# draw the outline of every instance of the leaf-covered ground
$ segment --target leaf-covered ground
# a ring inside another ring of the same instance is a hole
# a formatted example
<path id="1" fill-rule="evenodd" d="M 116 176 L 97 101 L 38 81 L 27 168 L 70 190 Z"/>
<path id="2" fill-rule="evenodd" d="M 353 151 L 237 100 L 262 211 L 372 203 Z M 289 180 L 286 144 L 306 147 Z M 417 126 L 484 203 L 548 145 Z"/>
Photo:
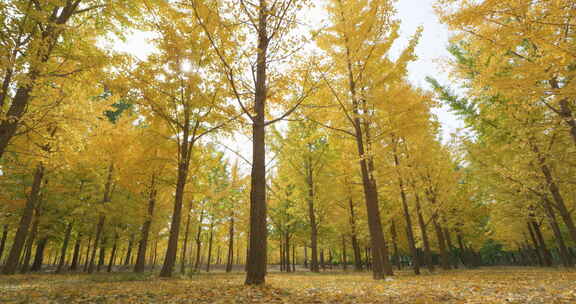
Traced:
<path id="1" fill-rule="evenodd" d="M 315 303 L 576 303 L 576 272 L 557 269 L 511 268 L 485 268 L 476 270 L 461 270 L 417 276 L 404 272 L 384 281 L 373 281 L 368 273 L 325 273 L 316 275 L 308 273 L 285 274 L 273 273 L 268 276 L 268 285 L 259 288 L 243 286 L 243 274 L 201 274 L 190 278 L 160 279 L 151 275 L 139 276 L 130 274 L 68 275 L 55 275 L 49 274 L 18 276 L 0 276 L 0 303 L 296 303 L 300 304 Z"/>

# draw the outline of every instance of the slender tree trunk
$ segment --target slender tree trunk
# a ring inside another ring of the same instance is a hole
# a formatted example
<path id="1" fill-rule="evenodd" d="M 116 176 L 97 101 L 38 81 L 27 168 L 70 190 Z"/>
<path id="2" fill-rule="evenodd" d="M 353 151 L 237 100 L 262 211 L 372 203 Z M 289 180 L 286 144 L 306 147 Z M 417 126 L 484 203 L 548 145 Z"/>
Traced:
<path id="1" fill-rule="evenodd" d="M 342 234 L 342 262 L 343 270 L 346 271 L 347 269 L 347 260 L 346 243 L 346 238 L 344 234 Z"/>
<path id="2" fill-rule="evenodd" d="M 6 242 L 9 230 L 9 226 L 8 224 L 4 224 L 3 229 L 2 237 L 0 241 L 0 264 L 2 264 L 2 260 L 3 254 L 5 247 Z"/>
<path id="3" fill-rule="evenodd" d="M 392 261 L 393 263 L 397 268 L 399 271 L 401 268 L 398 247 L 397 236 L 395 220 L 391 221 L 390 231 L 392 239 L 393 250 Z"/>
<path id="4" fill-rule="evenodd" d="M 37 242 L 35 257 L 32 266 L 30 270 L 33 272 L 37 272 L 41 270 L 43 265 L 44 257 L 45 250 L 48 242 L 48 237 L 44 237 Z"/>
<path id="5" fill-rule="evenodd" d="M 175 194 L 174 207 L 170 229 L 169 239 L 164 262 L 160 275 L 162 277 L 171 277 L 176 261 L 179 238 L 180 226 L 184 195 L 188 176 L 191 148 L 191 142 L 189 141 L 190 131 L 190 118 L 189 109 L 185 106 L 185 121 L 183 130 L 183 134 L 179 148 L 177 180 Z"/>
<path id="6" fill-rule="evenodd" d="M 320 266 L 323 271 L 325 271 L 326 267 L 325 264 L 324 253 L 324 249 L 320 249 Z"/>
<path id="7" fill-rule="evenodd" d="M 114 262 L 116 258 L 117 248 L 118 239 L 118 235 L 116 232 L 115 236 L 113 246 L 110 257 L 109 256 L 109 261 L 107 269 L 108 274 L 109 273 L 111 272 L 114 265 Z"/>
<path id="8" fill-rule="evenodd" d="M 467 253 L 466 248 L 464 245 L 462 234 L 459 230 L 457 236 L 459 248 L 462 264 L 466 267 L 470 267 L 470 264 Z"/>
<path id="9" fill-rule="evenodd" d="M 290 250 L 290 237 L 289 233 L 286 233 L 285 238 L 285 247 L 284 254 L 285 252 L 286 270 L 287 272 L 291 272 Z"/>
<path id="10" fill-rule="evenodd" d="M 285 252 L 284 245 L 284 240 L 283 242 L 282 237 L 281 235 L 279 242 L 279 252 L 280 270 L 282 272 L 284 272 L 285 268 L 285 257 L 284 250 Z"/>
<path id="11" fill-rule="evenodd" d="M 104 265 L 106 253 L 107 246 L 106 248 L 107 239 L 105 238 L 103 238 L 101 243 L 100 246 L 99 259 L 97 264 L 96 271 L 99 272 L 101 267 L 104 266 Z"/>
<path id="12" fill-rule="evenodd" d="M 566 206 L 564 199 L 556 182 L 553 177 L 551 170 L 547 164 L 546 159 L 542 154 L 539 149 L 534 143 L 532 139 L 528 139 L 533 151 L 536 155 L 542 172 L 544 176 L 549 190 L 552 196 L 555 203 L 553 206 L 556 208 L 560 216 L 563 220 L 574 243 L 576 243 L 576 226 L 570 212 Z"/>
<path id="13" fill-rule="evenodd" d="M 304 267 L 307 268 L 308 268 L 308 263 L 307 248 L 306 244 L 305 243 L 303 250 L 304 248 Z"/>
<path id="14" fill-rule="evenodd" d="M 354 257 L 354 271 L 362 271 L 362 264 L 361 251 L 359 243 L 357 238 L 356 223 L 356 217 L 354 205 L 353 201 L 350 196 L 348 200 L 349 204 L 349 219 L 351 230 L 351 240 Z"/>
<path id="15" fill-rule="evenodd" d="M 124 259 L 124 266 L 129 266 L 131 261 L 133 248 L 134 246 L 134 236 L 135 235 L 131 234 L 128 244 L 128 245 L 125 258 Z"/>
<path id="16" fill-rule="evenodd" d="M 296 242 L 293 242 L 292 249 L 292 272 L 296 272 Z"/>
<path id="17" fill-rule="evenodd" d="M 421 208 L 419 196 L 416 194 L 415 196 L 417 213 L 419 226 L 421 231 L 424 250 L 424 259 L 427 266 L 430 272 L 434 272 L 434 266 L 432 261 L 432 257 L 430 247 L 428 235 L 425 221 L 422 212 L 422 208 Z"/>
<path id="18" fill-rule="evenodd" d="M 32 250 L 34 243 L 36 240 L 39 222 L 39 217 L 40 217 L 38 208 L 36 208 L 35 215 L 30 233 L 30 235 L 26 241 L 25 247 L 24 254 L 20 263 L 21 266 L 20 271 L 22 273 L 28 273 L 30 266 L 30 262 L 32 255 Z"/>
<path id="19" fill-rule="evenodd" d="M 546 264 L 548 264 L 548 260 L 546 259 L 546 255 L 544 252 L 543 248 L 541 248 L 539 243 L 537 239 L 536 238 L 533 227 L 533 221 L 532 219 L 527 222 L 527 225 L 530 237 L 531 240 L 535 250 L 534 250 L 539 265 L 543 267 L 546 266 L 551 266 Z"/>
<path id="20" fill-rule="evenodd" d="M 70 271 L 76 271 L 78 267 L 79 263 L 80 252 L 81 248 L 81 241 L 82 235 L 79 233 L 78 232 L 75 245 L 73 255 L 72 261 L 70 267 Z"/>
<path id="21" fill-rule="evenodd" d="M 88 266 L 87 272 L 91 274 L 94 270 L 97 249 L 99 244 L 100 244 L 103 232 L 106 216 L 100 213 L 98 223 L 96 227 L 96 233 L 92 250 L 92 252 Z M 114 171 L 114 163 L 111 162 L 108 169 L 108 173 L 107 180 L 105 184 L 104 194 L 102 203 L 105 204 L 110 202 L 111 198 L 112 178 Z"/>
<path id="22" fill-rule="evenodd" d="M 60 273 L 63 269 L 65 263 L 68 246 L 71 235 L 72 229 L 72 222 L 69 222 L 66 230 L 65 235 L 62 246 L 60 255 L 60 259 L 57 268 L 56 273 Z"/>
<path id="23" fill-rule="evenodd" d="M 444 270 L 449 270 L 450 268 L 449 256 L 448 256 L 446 248 L 446 243 L 444 237 L 443 231 L 438 220 L 438 216 L 437 214 L 433 216 L 432 221 L 433 225 L 434 225 L 440 252 L 441 261 L 441 265 Z"/>
<path id="24" fill-rule="evenodd" d="M 250 285 L 260 285 L 265 283 L 266 268 L 267 262 L 267 226 L 266 222 L 267 214 L 266 193 L 265 128 L 265 113 L 267 94 L 267 52 L 269 43 L 269 39 L 267 31 L 268 25 L 267 19 L 269 14 L 266 0 L 259 0 L 258 33 L 258 50 L 256 65 L 256 74 L 254 108 L 255 116 L 252 117 L 253 127 L 253 153 L 251 179 L 250 208 L 250 224 L 248 254 L 246 266 L 247 270 L 245 284 Z"/>
<path id="25" fill-rule="evenodd" d="M 307 202 L 308 208 L 308 214 L 310 225 L 310 237 L 311 255 L 310 268 L 311 272 L 319 272 L 318 257 L 318 226 L 316 220 L 316 214 L 314 204 L 314 188 L 313 171 L 311 158 L 307 158 L 306 163 L 306 174 L 308 190 Z"/>
<path id="26" fill-rule="evenodd" d="M 146 254 L 147 250 L 150 231 L 152 224 L 153 219 L 157 193 L 156 186 L 156 175 L 152 174 L 150 190 L 150 193 L 148 201 L 148 209 L 147 216 L 143 224 L 141 232 L 141 237 L 139 243 L 136 263 L 135 265 L 134 272 L 138 273 L 142 273 L 145 269 L 146 259 Z"/>
<path id="27" fill-rule="evenodd" d="M 542 234 L 540 226 L 535 220 L 531 220 L 531 224 L 537 241 L 538 241 L 538 249 L 541 250 L 543 258 L 544 264 L 545 266 L 550 267 L 552 266 L 552 257 L 549 250 L 546 245 L 545 241 Z"/>
<path id="28" fill-rule="evenodd" d="M 194 269 L 196 272 L 199 271 L 200 267 L 201 244 L 201 240 L 202 224 L 204 216 L 204 210 L 201 210 L 200 217 L 198 224 L 198 228 L 196 236 L 196 259 Z"/>
<path id="29" fill-rule="evenodd" d="M 214 224 L 213 219 L 211 219 L 210 228 L 209 241 L 208 246 L 207 261 L 206 268 L 206 272 L 210 272 L 210 268 L 212 259 L 212 252 L 213 242 L 213 238 L 214 230 L 213 232 Z"/>
<path id="30" fill-rule="evenodd" d="M 227 258 L 226 271 L 227 273 L 232 271 L 232 270 L 234 255 L 234 213 L 235 212 L 231 211 L 229 227 L 228 244 L 228 251 Z"/>
<path id="31" fill-rule="evenodd" d="M 87 247 L 86 248 L 84 263 L 83 271 L 86 272 L 88 271 L 89 266 L 90 254 L 92 243 L 92 234 L 90 234 Z"/>
<path id="32" fill-rule="evenodd" d="M 454 257 L 454 249 L 451 237 L 450 232 L 448 228 L 444 228 L 444 232 L 445 238 L 448 248 L 449 254 L 450 259 L 451 257 L 452 264 L 454 269 L 458 269 L 458 265 L 457 261 Z"/>
<path id="33" fill-rule="evenodd" d="M 397 173 L 398 180 L 399 184 L 399 188 L 402 204 L 402 208 L 404 216 L 406 233 L 409 247 L 412 256 L 413 268 L 416 275 L 420 275 L 420 263 L 417 249 L 416 248 L 415 240 L 412 225 L 412 221 L 408 205 L 405 188 L 404 187 L 404 180 L 401 174 L 400 169 L 400 164 L 399 159 L 396 152 L 396 147 L 394 144 L 394 161 Z M 396 255 L 396 259 L 398 258 Z"/>
<path id="34" fill-rule="evenodd" d="M 192 202 L 190 202 L 189 207 L 187 211 L 187 216 L 185 229 L 183 246 L 181 256 L 181 268 L 180 270 L 181 274 L 185 274 L 186 254 L 187 254 L 190 225 L 191 216 Z"/>
<path id="35" fill-rule="evenodd" d="M 24 246 L 31 221 L 32 221 L 34 210 L 39 201 L 41 184 L 44 174 L 44 168 L 42 163 L 38 163 L 35 172 L 31 190 L 25 205 L 13 242 L 12 247 L 6 260 L 2 272 L 3 274 L 10 275 L 15 273 L 19 265 L 19 260 Z M 2 156 L 3 150 L 0 150 L 0 157 Z"/>
<path id="36" fill-rule="evenodd" d="M 567 248 L 558 222 L 553 208 L 547 199 L 544 203 L 545 210 L 548 218 L 548 221 L 551 227 L 555 237 L 556 241 L 558 244 L 559 255 L 561 260 L 564 267 L 570 267 L 574 266 L 570 253 Z"/>

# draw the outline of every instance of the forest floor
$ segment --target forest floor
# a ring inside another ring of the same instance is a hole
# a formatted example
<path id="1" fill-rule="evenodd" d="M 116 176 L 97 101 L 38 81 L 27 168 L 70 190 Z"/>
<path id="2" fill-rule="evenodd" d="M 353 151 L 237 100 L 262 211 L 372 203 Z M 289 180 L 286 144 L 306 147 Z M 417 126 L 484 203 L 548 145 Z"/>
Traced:
<path id="1" fill-rule="evenodd" d="M 171 279 L 161 279 L 150 274 L 138 275 L 128 273 L 87 275 L 77 274 L 49 274 L 0 276 L 0 303 L 207 303 L 296 303 L 300 304 L 317 303 L 576 303 L 576 272 L 571 270 L 506 267 L 499 268 L 489 267 L 471 270 L 456 270 L 416 276 L 407 271 L 397 272 L 396 276 L 380 281 L 373 281 L 369 273 L 331 272 L 316 274 L 301 272 L 288 274 L 272 273 L 268 275 L 266 287 L 247 287 L 243 285 L 244 273 L 224 274 L 200 274 L 189 277 L 179 277 Z"/>

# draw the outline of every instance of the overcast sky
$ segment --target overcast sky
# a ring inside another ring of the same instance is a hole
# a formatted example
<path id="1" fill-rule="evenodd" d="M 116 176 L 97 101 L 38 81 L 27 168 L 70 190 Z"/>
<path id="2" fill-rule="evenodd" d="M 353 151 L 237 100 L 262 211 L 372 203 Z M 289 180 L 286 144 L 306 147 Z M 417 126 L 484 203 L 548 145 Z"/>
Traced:
<path id="1" fill-rule="evenodd" d="M 421 24 L 424 28 L 423 36 L 416 50 L 418 56 L 418 60 L 409 66 L 409 78 L 411 83 L 420 87 L 430 89 L 430 87 L 424 78 L 431 75 L 443 84 L 449 84 L 448 74 L 440 64 L 440 59 L 449 57 L 447 50 L 448 42 L 450 34 L 446 26 L 440 23 L 434 12 L 433 7 L 434 0 L 398 0 L 397 8 L 398 12 L 398 17 L 401 21 L 401 44 L 405 45 L 410 37 Z M 463 123 L 453 115 L 445 108 L 435 111 L 442 125 L 443 136 L 446 140 L 450 133 L 455 132 L 457 128 L 463 127 Z"/>
<path id="2" fill-rule="evenodd" d="M 409 38 L 415 33 L 418 26 L 422 25 L 424 29 L 423 35 L 416 50 L 419 59 L 409 65 L 409 79 L 412 84 L 420 87 L 429 89 L 430 87 L 424 79 L 428 76 L 433 76 L 444 84 L 449 84 L 447 73 L 440 65 L 440 59 L 450 57 L 446 49 L 450 34 L 446 26 L 440 24 L 434 12 L 433 7 L 434 0 L 397 0 L 397 16 L 401 21 L 401 36 L 392 50 L 398 53 L 407 43 Z M 146 33 L 135 33 L 124 43 L 116 43 L 113 48 L 124 51 L 128 50 L 142 60 L 153 50 L 146 41 L 152 36 Z M 444 140 L 448 139 L 450 134 L 463 126 L 462 122 L 449 112 L 445 107 L 434 111 L 442 125 L 442 135 Z M 227 145 L 240 152 L 250 160 L 251 146 L 248 138 L 237 138 L 232 141 L 226 140 Z M 320 14 L 318 8 L 309 14 L 314 15 Z"/>

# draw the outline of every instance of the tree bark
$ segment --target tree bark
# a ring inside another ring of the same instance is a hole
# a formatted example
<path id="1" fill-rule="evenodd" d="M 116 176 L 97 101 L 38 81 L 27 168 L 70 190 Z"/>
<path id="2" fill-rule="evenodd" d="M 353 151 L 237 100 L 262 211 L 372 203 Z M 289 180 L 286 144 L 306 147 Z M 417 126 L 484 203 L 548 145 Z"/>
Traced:
<path id="1" fill-rule="evenodd" d="M 176 261 L 178 247 L 181 217 L 184 195 L 187 182 L 190 160 L 191 146 L 194 142 L 190 142 L 190 115 L 188 107 L 184 107 L 184 120 L 183 135 L 179 146 L 177 179 L 173 212 L 168 243 L 166 251 L 164 263 L 160 275 L 162 277 L 171 277 Z"/>
<path id="2" fill-rule="evenodd" d="M 247 272 L 245 282 L 246 285 L 260 285 L 265 283 L 266 268 L 267 262 L 267 226 L 266 222 L 267 214 L 266 194 L 265 131 L 265 113 L 267 94 L 267 52 L 269 43 L 269 39 L 267 31 L 269 14 L 266 0 L 259 0 L 258 33 L 258 49 L 256 67 L 256 73 L 254 107 L 255 116 L 253 118 L 253 136 L 252 140 L 253 146 L 253 153 L 251 177 L 250 210 L 250 228 L 249 235 L 250 239 L 249 244 L 247 262 Z"/>
<path id="3" fill-rule="evenodd" d="M 39 222 L 39 211 L 38 206 L 35 209 L 35 214 L 31 230 L 30 235 L 26 241 L 24 255 L 22 258 L 20 272 L 23 273 L 28 273 L 30 266 L 30 261 L 32 254 L 32 250 L 34 243 L 36 240 Z"/>
<path id="4" fill-rule="evenodd" d="M 226 272 L 228 273 L 232 271 L 233 262 L 234 258 L 234 220 L 235 222 L 234 216 L 234 212 L 233 210 L 231 211 L 229 227 L 228 242 L 228 252 L 227 257 Z"/>
<path id="5" fill-rule="evenodd" d="M 574 243 L 576 243 L 576 227 L 573 219 L 571 214 L 566 205 L 563 197 L 557 184 L 552 175 L 552 171 L 546 162 L 546 159 L 539 149 L 530 137 L 529 142 L 531 146 L 533 151 L 536 155 L 542 172 L 544 176 L 549 190 L 554 200 L 555 204 L 553 205 L 557 210 L 560 216 L 563 220 Z"/>
<path id="6" fill-rule="evenodd" d="M 351 240 L 354 257 L 354 271 L 362 271 L 362 264 L 361 249 L 358 241 L 356 227 L 356 217 L 353 200 L 349 197 L 350 222 L 351 228 Z"/>
<path id="7" fill-rule="evenodd" d="M 37 242 L 35 257 L 32 266 L 30 270 L 33 272 L 37 272 L 41 270 L 43 265 L 44 257 L 45 250 L 48 242 L 48 237 L 44 237 Z"/>
<path id="8" fill-rule="evenodd" d="M 344 234 L 342 234 L 342 257 L 341 261 L 342 261 L 343 270 L 346 271 L 347 269 L 347 259 L 346 242 L 346 238 Z"/>
<path id="9" fill-rule="evenodd" d="M 97 249 L 100 243 L 103 232 L 106 216 L 100 213 L 98 223 L 96 227 L 96 233 L 90 259 L 88 266 L 87 273 L 93 273 L 94 269 Z M 105 184 L 102 204 L 109 203 L 111 198 L 112 178 L 114 170 L 114 163 L 111 162 L 108 168 L 108 173 L 107 180 Z"/>
<path id="10" fill-rule="evenodd" d="M 44 174 L 44 168 L 42 163 L 38 163 L 35 172 L 31 190 L 25 205 L 13 242 L 12 247 L 7 258 L 2 271 L 3 274 L 10 275 L 15 273 L 18 267 L 21 254 L 32 219 L 34 210 L 39 200 L 41 184 Z M 0 151 L 0 157 L 2 155 Z"/>
<path id="11" fill-rule="evenodd" d="M 107 269 L 108 274 L 109 273 L 111 272 L 114 265 L 114 262 L 116 258 L 117 248 L 118 239 L 118 235 L 116 232 L 115 236 L 113 246 L 110 257 L 109 256 L 109 261 Z"/>
<path id="12" fill-rule="evenodd" d="M 68 246 L 71 235 L 72 229 L 72 222 L 69 222 L 67 226 L 67 227 L 61 250 L 59 262 L 56 271 L 56 273 L 60 273 L 63 269 L 65 263 Z"/>
<path id="13" fill-rule="evenodd" d="M 101 267 L 104 266 L 105 259 L 107 246 L 106 248 L 107 239 L 105 238 L 103 238 L 100 245 L 99 259 L 97 264 L 96 271 L 99 272 Z"/>
<path id="14" fill-rule="evenodd" d="M 90 254 L 92 246 L 92 234 L 90 234 L 88 242 L 86 249 L 84 263 L 83 271 L 86 272 L 88 272 L 90 258 Z"/>
<path id="15" fill-rule="evenodd" d="M 2 260 L 3 254 L 5 247 L 9 230 L 9 226 L 8 224 L 4 224 L 3 229 L 2 237 L 0 241 L 0 264 L 2 264 Z"/>
<path id="16" fill-rule="evenodd" d="M 432 222 L 435 228 L 436 235 L 440 252 L 441 261 L 441 265 L 444 270 L 447 270 L 451 269 L 449 259 L 446 248 L 446 244 L 442 228 L 439 223 L 437 214 L 432 218 Z"/>
<path id="17" fill-rule="evenodd" d="M 390 231 L 392 239 L 393 252 L 392 256 L 392 260 L 393 264 L 397 267 L 398 270 L 401 270 L 400 260 L 399 256 L 398 245 L 396 228 L 395 219 L 391 221 Z"/>
<path id="18" fill-rule="evenodd" d="M 142 273 L 145 269 L 146 259 L 146 255 L 148 244 L 150 231 L 152 224 L 153 219 L 156 200 L 157 193 L 156 186 L 156 175 L 152 173 L 150 192 L 148 201 L 148 205 L 147 216 L 143 224 L 141 231 L 141 237 L 139 243 L 136 263 L 135 265 L 134 272 L 138 273 Z"/>
<path id="19" fill-rule="evenodd" d="M 213 239 L 214 229 L 213 231 L 214 225 L 213 218 L 211 219 L 210 228 L 209 241 L 208 246 L 207 261 L 206 268 L 206 272 L 210 272 L 210 268 L 212 259 L 212 255 Z"/>
<path id="20" fill-rule="evenodd" d="M 319 272 L 318 257 L 318 226 L 316 220 L 316 214 L 314 204 L 314 184 L 312 162 L 310 156 L 306 160 L 306 175 L 308 190 L 307 200 L 308 210 L 308 216 L 310 224 L 310 239 L 311 255 L 310 268 L 311 272 Z"/>
<path id="21" fill-rule="evenodd" d="M 424 260 L 430 272 L 434 272 L 434 266 L 433 264 L 429 241 L 426 224 L 423 215 L 419 197 L 416 193 L 415 195 L 416 205 L 416 209 L 417 213 L 419 226 L 421 231 L 422 238 L 424 250 Z"/>
<path id="22" fill-rule="evenodd" d="M 559 253 L 560 258 L 564 267 L 570 267 L 574 266 L 571 255 L 564 241 L 564 237 L 563 236 L 553 208 L 550 202 L 546 199 L 544 203 L 545 210 L 548 218 L 548 221 L 551 227 L 558 245 Z"/>
<path id="23" fill-rule="evenodd" d="M 74 249 L 72 261 L 70 267 L 70 271 L 76 271 L 78 267 L 80 254 L 81 245 L 81 241 L 82 235 L 79 233 L 78 232 Z"/>
<path id="24" fill-rule="evenodd" d="M 132 253 L 134 245 L 134 235 L 132 234 L 131 233 L 127 248 L 126 255 L 124 261 L 124 266 L 129 266 L 132 258 Z"/>
<path id="25" fill-rule="evenodd" d="M 183 246 L 181 256 L 181 268 L 180 270 L 181 274 L 185 274 L 186 255 L 187 253 L 188 246 L 189 232 L 191 216 L 192 202 L 190 202 L 189 207 L 187 211 L 187 217 L 185 229 Z"/>

